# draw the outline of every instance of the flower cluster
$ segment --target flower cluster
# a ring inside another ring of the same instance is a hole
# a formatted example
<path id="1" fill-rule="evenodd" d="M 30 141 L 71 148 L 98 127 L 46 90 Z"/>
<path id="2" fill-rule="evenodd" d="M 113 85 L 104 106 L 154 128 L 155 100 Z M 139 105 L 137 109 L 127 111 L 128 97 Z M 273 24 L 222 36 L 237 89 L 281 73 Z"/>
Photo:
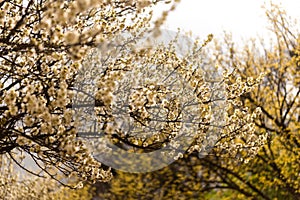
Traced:
<path id="1" fill-rule="evenodd" d="M 111 177 L 110 169 L 106 169 L 97 161 L 93 157 L 90 151 L 81 139 L 77 137 L 78 125 L 74 118 L 73 102 L 77 97 L 74 93 L 81 95 L 80 90 L 75 85 L 75 80 L 81 68 L 81 63 L 85 55 L 93 48 L 103 44 L 107 41 L 112 41 L 126 29 L 136 33 L 143 27 L 147 27 L 152 15 L 150 10 L 145 8 L 153 6 L 152 1 L 100 1 L 90 0 L 56 1 L 51 0 L 38 2 L 17 0 L 17 1 L 4 1 L 0 3 L 0 90 L 1 97 L 0 116 L 0 154 L 12 154 L 13 149 L 20 153 L 24 152 L 37 166 L 40 170 L 54 178 L 58 175 L 68 176 L 75 173 L 81 180 L 96 181 L 108 181 Z M 96 95 L 92 94 L 96 99 L 109 107 L 113 101 L 114 81 L 120 79 L 121 73 L 112 70 L 104 79 L 99 80 L 100 88 Z M 16 164 L 25 169 L 22 160 L 15 159 Z M 51 173 L 50 166 L 56 169 L 60 173 Z M 33 169 L 32 173 L 37 174 Z M 128 24 L 129 16 L 131 20 Z"/>

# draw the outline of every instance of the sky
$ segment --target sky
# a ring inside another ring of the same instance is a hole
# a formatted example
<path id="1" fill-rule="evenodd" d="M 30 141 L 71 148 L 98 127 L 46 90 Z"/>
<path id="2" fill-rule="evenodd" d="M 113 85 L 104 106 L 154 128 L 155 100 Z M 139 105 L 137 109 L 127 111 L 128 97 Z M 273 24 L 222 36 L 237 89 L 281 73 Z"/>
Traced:
<path id="1" fill-rule="evenodd" d="M 257 0 L 185 0 L 181 0 L 180 4 L 177 6 L 176 10 L 169 14 L 168 18 L 164 26 L 164 28 L 175 30 L 179 28 L 187 32 L 191 30 L 194 36 L 205 37 L 211 33 L 216 36 L 220 36 L 224 30 L 232 32 L 234 38 L 245 38 L 254 37 L 258 35 L 263 36 L 267 36 L 268 32 L 266 28 L 267 22 L 264 11 L 261 6 L 271 1 Z M 293 17 L 300 19 L 300 0 L 274 0 L 271 2 L 282 5 L 282 7 L 286 9 L 287 13 Z M 155 11 L 165 10 L 166 6 L 161 6 Z"/>

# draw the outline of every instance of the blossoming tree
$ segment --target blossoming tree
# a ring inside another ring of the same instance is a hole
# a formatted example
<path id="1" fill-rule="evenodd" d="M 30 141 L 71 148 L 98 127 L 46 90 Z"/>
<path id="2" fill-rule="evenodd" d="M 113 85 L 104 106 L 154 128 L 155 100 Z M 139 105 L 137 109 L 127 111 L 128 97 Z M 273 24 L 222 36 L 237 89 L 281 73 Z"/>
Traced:
<path id="1" fill-rule="evenodd" d="M 0 91 L 1 95 L 0 116 L 0 153 L 6 155 L 24 170 L 38 176 L 48 176 L 61 182 L 60 176 L 76 177 L 83 181 L 108 181 L 112 176 L 110 167 L 115 167 L 98 159 L 93 151 L 105 153 L 112 151 L 111 144 L 130 153 L 121 159 L 118 153 L 113 155 L 121 161 L 116 167 L 124 166 L 127 160 L 130 164 L 127 170 L 132 171 L 132 167 L 141 171 L 149 164 L 145 158 L 143 163 L 132 163 L 130 159 L 131 152 L 146 153 L 156 151 L 167 146 L 169 151 L 158 154 L 172 157 L 172 161 L 182 158 L 184 153 L 204 156 L 213 147 L 214 153 L 235 158 L 242 155 L 238 160 L 245 161 L 252 158 L 265 140 L 265 135 L 255 134 L 254 121 L 259 113 L 259 109 L 248 110 L 241 102 L 240 96 L 253 90 L 260 83 L 261 75 L 245 80 L 240 78 L 232 79 L 234 72 L 229 69 L 220 72 L 217 67 L 202 68 L 202 50 L 212 38 L 211 34 L 202 44 L 197 40 L 191 43 L 189 50 L 181 56 L 176 49 L 177 37 L 168 44 L 152 45 L 140 48 L 140 39 L 150 34 L 152 39 L 160 35 L 159 28 L 169 13 L 165 11 L 159 19 L 151 23 L 152 15 L 151 7 L 160 2 L 147 0 L 127 1 L 94 0 L 60 1 L 42 0 L 38 1 L 4 0 L 0 3 L 0 76 L 1 80 Z M 99 138 L 91 144 L 81 133 L 91 127 L 81 125 L 94 115 Z M 22 162 L 29 157 L 38 169 L 31 170 Z M 222 111 L 214 112 L 216 105 L 221 105 Z M 175 0 L 169 10 L 173 10 L 179 1 Z M 181 146 L 186 146 L 183 151 L 175 151 Z M 94 105 L 86 104 L 86 100 L 92 101 Z M 105 143 L 101 143 L 103 138 L 108 138 Z M 84 112 L 79 108 L 87 108 Z M 215 124 L 216 120 L 223 123 Z M 138 84 L 133 84 L 135 78 Z M 121 119 L 126 123 L 120 124 Z M 220 100 L 224 104 L 217 104 Z"/>
<path id="2" fill-rule="evenodd" d="M 170 165 L 158 171 L 136 175 L 131 173 L 119 172 L 107 188 L 107 192 L 98 194 L 102 197 L 108 197 L 113 200 L 126 196 L 133 199 L 143 198 L 148 199 L 271 199 L 300 199 L 299 183 L 300 161 L 299 152 L 299 125 L 299 108 L 300 93 L 299 86 L 299 34 L 298 25 L 291 20 L 282 8 L 272 4 L 270 8 L 266 8 L 266 14 L 269 20 L 273 39 L 270 43 L 264 39 L 246 41 L 245 45 L 237 47 L 228 33 L 222 38 L 215 40 L 213 44 L 204 49 L 203 54 L 206 59 L 202 64 L 210 66 L 217 64 L 228 69 L 232 68 L 235 72 L 230 75 L 229 79 L 234 89 L 238 89 L 240 82 L 254 83 L 253 77 L 265 74 L 261 84 L 253 90 L 242 94 L 239 102 L 251 110 L 261 107 L 262 112 L 252 125 L 256 135 L 260 135 L 263 132 L 268 134 L 267 142 L 253 158 L 247 163 L 238 162 L 226 153 L 212 150 L 208 156 L 200 158 L 194 153 L 187 155 Z M 245 153 L 241 152 L 233 156 L 243 158 Z M 238 140 L 232 146 L 236 148 L 239 144 Z M 235 148 L 229 150 L 235 153 Z M 258 151 L 254 147 L 253 152 Z"/>

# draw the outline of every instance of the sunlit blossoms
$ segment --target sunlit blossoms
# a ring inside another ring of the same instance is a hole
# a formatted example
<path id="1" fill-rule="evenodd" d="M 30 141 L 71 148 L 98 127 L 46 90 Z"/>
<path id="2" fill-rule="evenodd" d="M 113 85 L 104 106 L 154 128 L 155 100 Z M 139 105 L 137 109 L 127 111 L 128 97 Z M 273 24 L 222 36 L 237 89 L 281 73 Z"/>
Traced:
<path id="1" fill-rule="evenodd" d="M 202 67 L 203 56 L 202 51 L 212 39 L 212 34 L 205 41 L 197 40 L 189 43 L 188 50 L 181 54 L 177 50 L 180 37 L 179 33 L 166 44 L 153 44 L 153 40 L 161 34 L 160 27 L 166 19 L 169 11 L 165 11 L 156 21 L 152 20 L 152 7 L 160 2 L 170 3 L 170 1 L 131 0 L 111 1 L 82 0 L 66 1 L 58 0 L 0 1 L 0 131 L 0 153 L 6 156 L 22 169 L 37 176 L 51 178 L 67 186 L 66 178 L 80 184 L 71 187 L 81 186 L 81 181 L 109 181 L 112 177 L 111 166 L 96 159 L 99 152 L 105 153 L 114 150 L 111 146 L 117 147 L 129 153 L 148 153 L 167 147 L 168 151 L 164 151 L 161 155 L 168 156 L 174 161 L 183 158 L 185 153 L 200 155 L 213 148 L 215 153 L 236 159 L 238 154 L 243 154 L 242 161 L 247 161 L 254 156 L 267 138 L 262 134 L 254 135 L 254 121 L 261 113 L 259 108 L 250 110 L 242 102 L 239 97 L 257 88 L 263 75 L 250 76 L 246 81 L 236 76 L 236 72 L 229 67 L 223 74 L 214 64 L 207 68 Z M 85 132 L 97 134 L 96 142 L 83 137 Z M 130 156 L 121 159 L 120 167 L 131 162 Z M 25 158 L 35 165 L 35 169 L 27 169 Z M 154 162 L 145 161 L 137 164 L 140 169 Z M 179 1 L 175 0 L 171 5 L 170 11 L 174 10 Z M 182 146 L 184 151 L 178 151 Z"/>
<path id="2" fill-rule="evenodd" d="M 221 156 L 230 157 L 238 162 L 247 162 L 254 157 L 266 140 L 266 134 L 256 135 L 254 121 L 261 114 L 258 107 L 254 112 L 242 105 L 241 96 L 251 91 L 260 84 L 263 74 L 256 77 L 249 77 L 248 81 L 243 81 L 239 78 L 234 79 L 236 72 L 227 70 L 223 72 L 213 65 L 208 69 L 203 68 L 202 61 L 202 50 L 212 39 L 212 35 L 202 42 L 198 40 L 188 42 L 190 47 L 186 52 L 179 54 L 178 48 L 180 37 L 184 37 L 180 33 L 174 34 L 174 38 L 167 44 L 162 43 L 157 46 L 146 42 L 156 37 L 141 32 L 139 36 L 133 34 L 121 35 L 125 40 L 110 42 L 115 45 L 111 48 L 100 47 L 91 54 L 83 63 L 76 87 L 82 92 L 75 97 L 73 106 L 78 109 L 77 117 L 81 124 L 81 135 L 88 140 L 96 158 L 105 164 L 124 171 L 136 172 L 149 171 L 159 169 L 170 163 L 183 157 L 183 153 L 199 153 L 199 157 L 209 154 L 211 150 Z M 165 160 L 159 164 L 156 159 L 161 156 L 154 151 L 160 152 Z M 94 70 L 94 63 L 97 63 L 98 68 Z M 237 155 L 243 154 L 242 159 Z M 110 55 L 118 55 L 116 58 Z M 85 76 L 89 71 L 89 77 Z M 139 45 L 144 42 L 143 47 Z"/>
<path id="3" fill-rule="evenodd" d="M 24 166 L 22 153 L 31 163 L 35 163 L 37 169 L 32 170 L 31 173 L 41 176 L 47 175 L 58 180 L 58 175 L 68 176 L 74 173 L 80 180 L 99 181 L 107 181 L 112 177 L 109 168 L 102 168 L 100 163 L 94 159 L 84 142 L 77 137 L 76 123 L 73 118 L 72 101 L 74 94 L 73 84 L 78 70 L 81 65 L 81 61 L 90 49 L 109 41 L 126 28 L 135 32 L 148 23 L 151 17 L 150 9 L 145 8 L 153 6 L 152 1 L 96 1 L 92 0 L 76 1 L 35 1 L 31 0 L 27 1 L 0 1 L 0 70 L 1 88 L 0 109 L 1 113 L 0 122 L 0 154 L 6 154 L 22 168 L 29 170 Z M 112 101 L 109 93 L 104 93 L 106 105 Z M 53 172 L 50 168 L 55 168 L 57 172 Z"/>

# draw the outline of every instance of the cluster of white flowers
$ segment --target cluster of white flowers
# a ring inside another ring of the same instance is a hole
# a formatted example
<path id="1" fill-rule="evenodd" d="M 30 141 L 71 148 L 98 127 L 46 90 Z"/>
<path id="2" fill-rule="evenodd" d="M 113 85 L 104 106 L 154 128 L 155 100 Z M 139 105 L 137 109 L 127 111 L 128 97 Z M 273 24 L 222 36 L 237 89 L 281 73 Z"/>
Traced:
<path id="1" fill-rule="evenodd" d="M 103 102 L 104 105 L 109 107 L 113 102 L 113 92 L 115 88 L 116 84 L 116 80 L 120 80 L 122 76 L 122 74 L 121 73 L 112 71 L 113 72 L 108 72 L 108 75 L 104 77 L 106 78 L 101 78 L 99 79 L 97 84 L 98 90 L 97 90 L 95 95 L 95 99 L 100 101 Z"/>
<path id="2" fill-rule="evenodd" d="M 90 89 L 91 82 L 78 88 L 73 85 L 80 68 L 82 59 L 90 49 L 106 41 L 114 40 L 117 35 L 126 29 L 132 32 L 133 41 L 142 33 L 141 28 L 150 27 L 149 22 L 153 13 L 144 8 L 150 7 L 154 1 L 147 0 L 101 1 L 92 0 L 58 1 L 50 0 L 37 5 L 31 0 L 24 9 L 20 0 L 13 3 L 8 1 L 0 4 L 0 34 L 1 47 L 0 72 L 7 75 L 1 81 L 6 79 L 1 90 L 6 97 L 2 100 L 7 108 L 1 115 L 1 127 L 12 127 L 8 130 L 4 129 L 6 135 L 1 141 L 4 145 L 10 140 L 21 152 L 26 151 L 43 171 L 48 172 L 49 164 L 65 175 L 77 175 L 81 180 L 108 181 L 111 177 L 110 169 L 104 170 L 99 162 L 94 159 L 86 144 L 77 135 L 77 125 L 73 118 L 74 112 L 71 107 L 75 96 L 74 91 L 78 92 L 78 99 L 85 95 L 81 89 L 86 87 Z M 124 46 L 132 44 L 115 45 L 124 49 L 122 53 L 108 51 L 106 60 L 102 56 L 100 63 L 104 70 L 98 75 L 97 90 L 91 93 L 95 101 L 95 109 L 101 129 L 111 136 L 115 133 L 125 141 L 141 148 L 159 148 L 169 143 L 175 149 L 182 145 L 172 139 L 179 135 L 196 139 L 195 143 L 191 149 L 200 151 L 203 146 L 212 144 L 201 144 L 212 119 L 210 102 L 212 91 L 210 84 L 205 78 L 205 73 L 200 68 L 199 49 L 205 46 L 213 37 L 209 36 L 202 46 L 195 44 L 189 55 L 184 58 L 179 58 L 175 50 L 174 42 L 167 46 L 162 45 L 156 48 L 140 50 L 136 49 L 128 51 Z M 252 89 L 259 82 L 248 77 L 248 81 L 236 80 L 233 84 L 226 84 L 228 103 L 228 115 L 226 119 L 228 123 L 221 135 L 227 136 L 218 147 L 228 149 L 236 136 L 248 138 L 243 146 L 251 149 L 252 155 L 261 140 L 253 135 L 253 121 L 259 112 L 251 114 L 239 108 L 240 103 L 236 98 Z M 129 122 L 134 121 L 135 129 L 129 133 L 119 129 L 114 120 L 123 118 L 129 117 Z M 188 118 L 190 124 L 195 123 L 199 130 L 189 129 L 189 126 L 183 126 L 183 117 Z M 164 12 L 161 18 L 155 22 L 156 29 L 166 19 L 168 12 Z M 93 78 L 93 71 L 84 71 L 84 79 Z M 172 150 L 174 159 L 183 158 L 183 153 L 176 154 Z M 99 67 L 90 63 L 92 68 Z M 224 79 L 229 82 L 227 74 Z M 124 75 L 126 71 L 133 73 Z M 5 92 L 2 88 L 9 88 Z"/>
<path id="3" fill-rule="evenodd" d="M 109 41 L 122 31 L 127 28 L 135 32 L 148 23 L 151 15 L 146 16 L 142 15 L 151 11 L 141 11 L 142 7 L 150 6 L 151 1 L 144 1 L 149 3 L 140 5 L 141 1 L 113 1 L 107 0 L 103 1 L 89 0 L 61 1 L 41 1 L 39 5 L 34 1 L 26 1 L 18 0 L 13 2 L 5 1 L 0 3 L 0 31 L 1 49 L 0 70 L 5 76 L 1 77 L 1 101 L 2 105 L 1 116 L 1 128 L 6 127 L 2 141 L 10 147 L 9 140 L 21 151 L 26 151 L 40 166 L 41 170 L 48 171 L 46 165 L 52 165 L 58 170 L 67 175 L 73 172 L 85 179 L 95 181 L 95 180 L 106 181 L 111 178 L 110 170 L 103 170 L 100 163 L 95 160 L 85 145 L 76 136 L 76 124 L 73 118 L 74 113 L 71 109 L 72 100 L 74 96 L 73 85 L 76 75 L 81 67 L 81 62 L 85 55 L 91 48 L 100 44 L 105 40 Z M 111 71 L 102 83 L 95 98 L 105 104 L 108 108 L 113 101 L 113 93 L 115 86 L 115 81 L 121 79 L 122 74 L 117 71 Z M 128 14 L 132 18 L 130 26 L 126 21 Z M 1 150 L 5 150 L 6 146 L 2 146 Z"/>
<path id="4" fill-rule="evenodd" d="M 241 77 L 238 77 L 234 83 L 226 85 L 226 90 L 227 94 L 226 94 L 228 99 L 233 99 L 244 94 L 249 92 L 253 90 L 253 88 L 257 86 L 260 82 L 262 78 L 263 75 L 262 75 L 255 79 L 252 77 L 248 77 L 246 81 L 242 81 Z"/>
<path id="5" fill-rule="evenodd" d="M 8 107 L 9 109 L 9 113 L 12 115 L 16 115 L 18 111 L 18 109 L 16 105 L 16 101 L 18 96 L 18 94 L 15 90 L 11 90 L 8 92 L 9 93 L 5 95 L 4 102 Z"/>
<path id="6" fill-rule="evenodd" d="M 222 131 L 221 136 L 221 140 L 217 144 L 218 147 L 220 147 L 220 150 L 225 150 L 226 152 L 223 156 L 229 155 L 233 158 L 238 158 L 238 161 L 248 162 L 251 159 L 257 154 L 260 147 L 264 145 L 267 140 L 267 133 L 262 133 L 259 135 L 257 135 L 255 126 L 254 122 L 261 113 L 261 108 L 258 107 L 255 111 L 251 113 L 247 108 L 243 108 L 239 107 L 234 109 L 232 105 L 236 105 L 236 103 L 234 104 L 229 103 L 228 111 L 227 116 L 227 124 Z M 243 154 L 243 157 L 238 156 Z M 232 114 L 229 113 L 233 110 Z"/>

